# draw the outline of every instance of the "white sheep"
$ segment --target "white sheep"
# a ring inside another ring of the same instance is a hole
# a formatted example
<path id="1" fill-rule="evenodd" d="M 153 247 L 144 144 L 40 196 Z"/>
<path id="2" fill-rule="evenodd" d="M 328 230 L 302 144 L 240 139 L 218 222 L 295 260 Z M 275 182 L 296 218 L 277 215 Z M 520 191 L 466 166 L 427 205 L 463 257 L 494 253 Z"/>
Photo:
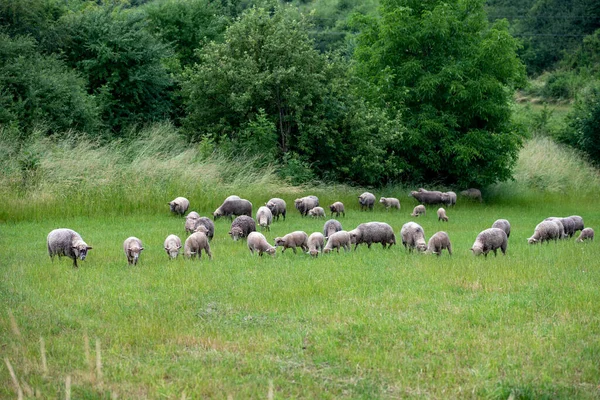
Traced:
<path id="1" fill-rule="evenodd" d="M 178 214 L 182 217 L 189 207 L 190 203 L 189 203 L 188 199 L 187 199 L 183 197 L 178 197 L 168 203 L 170 207 L 170 211 L 174 213 Z"/>
<path id="2" fill-rule="evenodd" d="M 328 239 L 325 247 L 322 252 L 326 254 L 335 249 L 339 252 L 340 247 L 344 247 L 345 251 L 349 251 L 351 246 L 351 240 L 349 232 L 341 230 L 331 234 Z"/>
<path id="3" fill-rule="evenodd" d="M 576 240 L 576 242 L 582 242 L 585 240 L 589 240 L 593 241 L 594 237 L 594 230 L 591 228 L 584 228 L 581 232 L 579 236 Z"/>
<path id="4" fill-rule="evenodd" d="M 448 218 L 446 214 L 446 212 L 444 208 L 439 208 L 437 211 L 438 221 L 443 221 L 448 222 L 449 219 Z"/>
<path id="5" fill-rule="evenodd" d="M 426 209 L 424 205 L 418 205 L 414 207 L 413 211 L 410 215 L 414 217 L 417 217 L 421 215 L 425 215 L 426 213 Z"/>
<path id="6" fill-rule="evenodd" d="M 321 207 L 315 207 L 311 209 L 310 209 L 308 213 L 309 216 L 316 218 L 325 217 L 326 215 L 324 209 Z"/>
<path id="7" fill-rule="evenodd" d="M 503 229 L 495 228 L 490 228 L 481 232 L 476 238 L 471 250 L 475 256 L 482 254 L 486 257 L 489 252 L 492 250 L 497 257 L 497 249 L 500 248 L 503 254 L 506 255 L 507 245 L 507 236 Z"/>
<path id="8" fill-rule="evenodd" d="M 307 244 L 308 246 L 308 252 L 311 256 L 316 257 L 318 256 L 319 252 L 322 252 L 325 244 L 325 238 L 323 234 L 319 232 L 313 232 L 308 238 Z"/>
<path id="9" fill-rule="evenodd" d="M 387 208 L 388 212 L 390 208 L 395 208 L 399 210 L 401 209 L 401 207 L 399 199 L 390 197 L 381 197 L 379 202 Z"/>
<path id="10" fill-rule="evenodd" d="M 265 229 L 270 232 L 270 226 L 272 222 L 273 218 L 273 216 L 271 210 L 266 206 L 261 206 L 258 210 L 256 216 L 256 220 L 261 228 L 262 229 L 260 230 Z"/>
<path id="11" fill-rule="evenodd" d="M 449 254 L 452 255 L 452 248 L 451 243 L 449 237 L 446 232 L 440 231 L 433 235 L 429 240 L 427 247 L 426 254 L 435 254 L 438 256 L 440 256 L 443 249 L 447 249 Z"/>
<path id="12" fill-rule="evenodd" d="M 178 255 L 181 248 L 182 247 L 181 240 L 177 235 L 172 234 L 168 236 L 167 237 L 164 242 L 164 248 L 168 255 L 169 255 L 170 259 L 175 259 Z"/>
<path id="13" fill-rule="evenodd" d="M 47 237 L 47 247 L 49 255 L 52 261 L 56 255 L 60 258 L 63 256 L 67 256 L 73 260 L 73 267 L 78 269 L 77 258 L 85 260 L 88 251 L 92 249 L 92 247 L 87 245 L 79 234 L 71 229 L 63 228 L 59 228 L 50 232 Z"/>
<path id="14" fill-rule="evenodd" d="M 416 248 L 417 250 L 421 252 L 425 251 L 427 247 L 423 228 L 418 224 L 414 222 L 405 223 L 401 229 L 402 244 L 411 252 Z"/>
<path id="15" fill-rule="evenodd" d="M 256 250 L 261 257 L 265 253 L 269 254 L 274 256 L 276 252 L 276 248 L 270 245 L 263 234 L 259 232 L 251 232 L 247 238 L 247 245 L 252 255 L 253 255 Z"/>
<path id="16" fill-rule="evenodd" d="M 492 228 L 498 228 L 504 230 L 508 238 L 510 237 L 511 227 L 511 226 L 508 220 L 504 219 L 498 219 L 493 223 Z"/>
<path id="17" fill-rule="evenodd" d="M 203 249 L 210 259 L 212 259 L 212 255 L 210 247 L 206 233 L 202 231 L 207 229 L 202 225 L 198 228 L 199 230 L 195 232 L 186 239 L 184 246 L 184 255 L 188 258 L 194 258 L 197 256 L 199 260 L 201 257 L 201 252 Z"/>
<path id="18" fill-rule="evenodd" d="M 559 220 L 544 220 L 535 227 L 534 233 L 528 240 L 529 244 L 543 243 L 544 241 L 548 242 L 552 240 L 556 241 L 564 237 L 561 231 L 561 225 Z"/>
<path id="19" fill-rule="evenodd" d="M 296 247 L 300 247 L 304 252 L 308 251 L 308 235 L 303 231 L 294 231 L 294 232 L 287 234 L 283 237 L 278 237 L 274 239 L 275 247 L 283 246 L 282 253 L 288 248 L 292 248 L 295 254 L 296 252 Z"/>
<path id="20" fill-rule="evenodd" d="M 123 249 L 128 261 L 128 265 L 137 265 L 138 260 L 142 250 L 144 250 L 141 240 L 135 237 L 130 237 L 124 240 Z"/>

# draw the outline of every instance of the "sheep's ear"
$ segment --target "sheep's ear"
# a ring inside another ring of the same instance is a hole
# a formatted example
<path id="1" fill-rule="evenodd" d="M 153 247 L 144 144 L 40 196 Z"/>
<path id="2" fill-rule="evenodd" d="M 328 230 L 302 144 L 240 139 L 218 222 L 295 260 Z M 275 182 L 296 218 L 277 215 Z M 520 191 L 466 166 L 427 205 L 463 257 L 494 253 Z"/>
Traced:
<path id="1" fill-rule="evenodd" d="M 181 245 L 178 245 L 177 249 L 178 247 L 178 249 L 182 247 Z"/>
<path id="2" fill-rule="evenodd" d="M 473 252 L 475 250 L 472 248 L 469 249 Z"/>
<path id="3" fill-rule="evenodd" d="M 143 246 L 142 248 L 141 246 L 140 251 L 144 250 Z"/>
<path id="4" fill-rule="evenodd" d="M 167 251 L 168 251 L 168 248 L 166 247 L 163 248 Z"/>

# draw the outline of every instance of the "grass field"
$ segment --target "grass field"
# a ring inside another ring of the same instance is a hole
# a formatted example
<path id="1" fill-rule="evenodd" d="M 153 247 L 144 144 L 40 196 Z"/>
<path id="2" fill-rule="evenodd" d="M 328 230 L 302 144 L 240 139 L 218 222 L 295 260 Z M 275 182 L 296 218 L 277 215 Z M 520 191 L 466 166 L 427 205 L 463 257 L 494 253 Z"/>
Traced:
<path id="1" fill-rule="evenodd" d="M 600 267 L 598 242 L 581 244 L 572 240 L 531 247 L 525 241 L 543 217 L 580 214 L 588 226 L 600 227 L 600 217 L 594 197 L 547 195 L 538 201 L 489 201 L 483 204 L 462 202 L 448 212 L 450 223 L 438 222 L 433 207 L 416 220 L 424 227 L 427 237 L 442 229 L 451 237 L 455 255 L 438 257 L 407 253 L 400 244 L 384 251 L 380 245 L 316 258 L 287 251 L 274 257 L 251 257 L 245 242 L 233 242 L 228 236 L 229 220 L 217 220 L 215 238 L 211 243 L 214 259 L 169 261 L 161 243 L 170 232 L 184 237 L 184 219 L 170 215 L 165 201 L 164 210 L 129 213 L 126 206 L 117 213 L 93 215 L 90 211 L 74 216 L 8 220 L 0 226 L 1 269 L 0 296 L 2 304 L 0 337 L 4 367 L 0 373 L 0 398 L 15 398 L 17 392 L 5 360 L 9 361 L 25 397 L 66 398 L 66 377 L 70 378 L 71 398 L 235 398 L 500 398 L 599 398 L 600 373 Z M 397 235 L 403 223 L 414 219 L 409 215 L 415 203 L 405 192 L 374 191 L 376 195 L 397 196 L 402 200 L 402 211 L 359 212 L 353 192 L 317 191 L 324 206 L 339 198 L 347 204 L 347 218 L 339 217 L 346 230 L 362 222 L 376 220 L 390 223 Z M 50 261 L 45 248 L 46 233 L 59 226 L 76 229 L 93 248 L 79 269 L 72 269 L 70 259 Z M 507 256 L 473 258 L 469 250 L 477 234 L 499 218 L 507 218 L 513 226 Z M 287 221 L 277 221 L 266 235 L 269 240 L 294 230 L 321 231 L 324 220 L 301 218 L 293 207 L 293 195 L 282 193 L 290 210 Z M 145 247 L 138 266 L 127 266 L 121 242 L 132 234 L 142 239 Z M 200 204 L 191 196 L 192 209 L 208 216 L 215 204 Z M 249 196 L 255 207 L 280 192 Z M 40 340 L 44 340 L 47 370 L 43 367 Z M 96 365 L 96 344 L 101 351 L 101 368 Z"/>

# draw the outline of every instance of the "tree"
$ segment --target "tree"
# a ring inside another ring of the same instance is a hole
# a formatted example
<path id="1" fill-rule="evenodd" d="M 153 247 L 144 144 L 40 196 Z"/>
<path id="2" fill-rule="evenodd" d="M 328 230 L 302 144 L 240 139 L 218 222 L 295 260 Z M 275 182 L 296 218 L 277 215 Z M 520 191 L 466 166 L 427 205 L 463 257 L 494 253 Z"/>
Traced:
<path id="1" fill-rule="evenodd" d="M 357 74 L 368 83 L 369 97 L 389 110 L 401 110 L 408 133 L 396 151 L 405 162 L 404 179 L 423 182 L 435 182 L 463 185 L 485 185 L 509 178 L 521 143 L 521 136 L 511 124 L 510 104 L 514 86 L 524 81 L 524 67 L 517 57 L 518 42 L 508 34 L 506 21 L 500 21 L 489 27 L 483 8 L 483 0 L 422 1 L 418 0 L 381 0 L 380 18 L 356 17 L 355 24 L 360 27 L 355 54 Z"/>

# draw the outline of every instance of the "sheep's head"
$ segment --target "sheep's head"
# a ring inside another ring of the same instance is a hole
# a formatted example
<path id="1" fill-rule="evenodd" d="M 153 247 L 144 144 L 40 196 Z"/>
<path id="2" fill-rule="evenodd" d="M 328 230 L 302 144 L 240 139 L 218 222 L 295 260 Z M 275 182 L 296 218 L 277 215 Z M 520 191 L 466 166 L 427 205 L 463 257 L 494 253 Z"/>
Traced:
<path id="1" fill-rule="evenodd" d="M 80 258 L 81 260 L 85 260 L 88 250 L 90 250 L 93 248 L 82 242 L 78 242 L 72 246 L 72 248 L 76 257 Z"/>
<path id="2" fill-rule="evenodd" d="M 286 245 L 285 244 L 285 240 L 281 237 L 276 237 L 274 240 L 275 247 L 280 246 Z"/>
<path id="3" fill-rule="evenodd" d="M 133 260 L 133 264 L 136 265 L 138 261 L 141 251 L 145 249 L 144 248 L 136 244 L 131 244 L 133 245 L 130 245 L 127 252 L 128 254 L 128 258 Z"/>
<path id="4" fill-rule="evenodd" d="M 528 238 L 528 244 L 534 244 L 538 243 L 538 239 L 534 238 L 535 237 L 532 237 Z"/>
<path id="5" fill-rule="evenodd" d="M 170 207 L 170 211 L 172 212 L 176 212 L 175 211 L 178 206 L 178 203 L 174 201 L 173 201 L 169 203 Z"/>
<path id="6" fill-rule="evenodd" d="M 418 240 L 416 244 L 416 248 L 419 252 L 423 252 L 427 250 L 427 246 L 424 240 L 420 239 L 422 240 Z"/>
<path id="7" fill-rule="evenodd" d="M 471 249 L 470 249 L 475 256 L 479 256 L 479 255 L 483 254 L 483 245 L 479 242 L 475 242 L 475 243 Z"/>
<path id="8" fill-rule="evenodd" d="M 204 225 L 200 224 L 199 227 L 198 225 L 194 231 L 196 234 L 196 232 L 200 232 L 206 234 L 208 233 L 208 229 Z"/>
<path id="9" fill-rule="evenodd" d="M 232 227 L 232 228 L 229 232 L 229 234 L 235 242 L 236 241 L 243 237 L 243 232 L 241 228 L 237 226 L 236 227 Z"/>
<path id="10" fill-rule="evenodd" d="M 319 251 L 315 249 L 313 249 L 309 251 L 309 254 L 313 257 L 318 257 Z"/>
<path id="11" fill-rule="evenodd" d="M 175 259 L 178 256 L 181 245 L 169 245 L 171 246 L 166 246 L 164 249 L 171 259 Z"/>
<path id="12" fill-rule="evenodd" d="M 360 236 L 360 232 L 356 229 L 349 231 L 350 241 L 351 244 L 356 244 L 358 239 Z"/>

